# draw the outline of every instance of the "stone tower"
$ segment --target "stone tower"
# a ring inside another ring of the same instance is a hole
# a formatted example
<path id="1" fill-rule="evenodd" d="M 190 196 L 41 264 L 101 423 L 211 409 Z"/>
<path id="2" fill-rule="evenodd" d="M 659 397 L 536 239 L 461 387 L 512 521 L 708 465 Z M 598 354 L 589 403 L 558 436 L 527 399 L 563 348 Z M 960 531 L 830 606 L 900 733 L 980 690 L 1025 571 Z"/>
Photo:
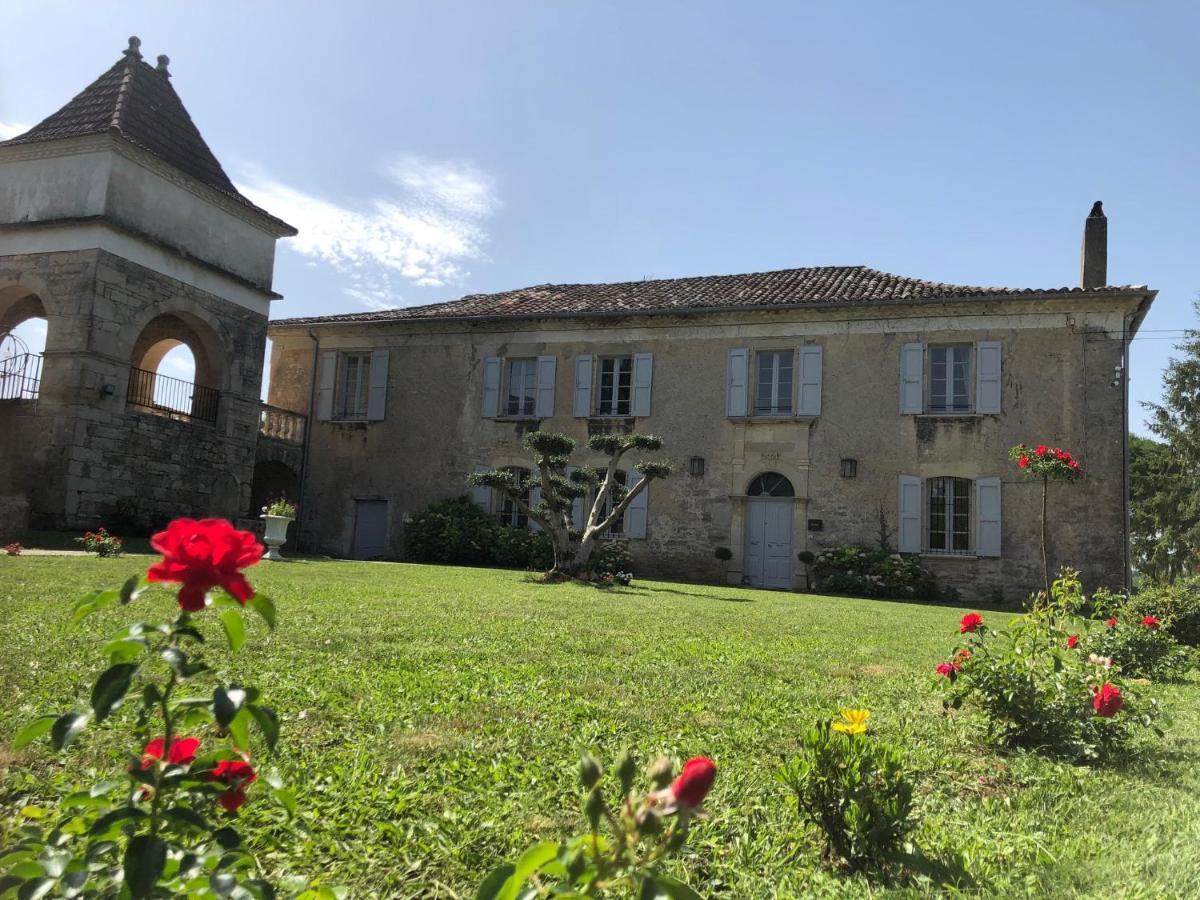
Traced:
<path id="1" fill-rule="evenodd" d="M 135 36 L 118 61 L 71 101 L 26 133 L 0 144 L 0 339 L 28 317 L 46 318 L 46 352 L 13 356 L 0 362 L 0 535 L 23 527 L 146 530 L 178 515 L 235 517 L 247 513 L 260 411 L 259 396 L 272 285 L 275 242 L 297 231 L 252 203 L 238 192 L 201 136 L 171 84 L 167 56 L 145 63 Z M 155 371 L 164 354 L 181 343 L 190 348 L 196 364 L 193 383 L 167 377 Z"/>

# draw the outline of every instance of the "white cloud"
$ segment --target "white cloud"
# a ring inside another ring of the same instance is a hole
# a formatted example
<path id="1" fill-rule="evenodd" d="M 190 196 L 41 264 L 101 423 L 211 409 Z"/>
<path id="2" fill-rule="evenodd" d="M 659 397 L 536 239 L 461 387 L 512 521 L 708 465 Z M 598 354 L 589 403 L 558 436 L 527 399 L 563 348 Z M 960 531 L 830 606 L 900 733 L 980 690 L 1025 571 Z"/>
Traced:
<path id="1" fill-rule="evenodd" d="M 469 162 L 431 160 L 406 154 L 386 161 L 378 170 L 388 189 L 358 204 L 344 204 L 325 199 L 283 183 L 260 171 L 248 171 L 237 187 L 255 203 L 295 226 L 301 234 L 286 243 L 293 251 L 331 266 L 348 279 L 345 293 L 372 309 L 392 308 L 402 300 L 394 285 L 396 278 L 418 286 L 448 287 L 461 282 L 467 273 L 464 267 L 471 260 L 483 259 L 488 236 L 484 226 L 499 204 L 492 179 Z"/>
<path id="2" fill-rule="evenodd" d="M 0 140 L 6 140 L 24 133 L 29 130 L 32 126 L 24 123 L 0 121 Z"/>

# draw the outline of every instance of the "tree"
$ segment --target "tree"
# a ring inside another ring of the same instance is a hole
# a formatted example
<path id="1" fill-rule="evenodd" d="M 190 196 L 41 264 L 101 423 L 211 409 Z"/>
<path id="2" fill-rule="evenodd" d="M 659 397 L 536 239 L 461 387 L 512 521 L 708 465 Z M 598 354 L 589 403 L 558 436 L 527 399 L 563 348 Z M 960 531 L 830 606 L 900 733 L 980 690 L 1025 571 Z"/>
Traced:
<path id="1" fill-rule="evenodd" d="M 577 443 L 566 435 L 537 431 L 527 435 L 523 443 L 532 455 L 537 471 L 536 477 L 520 478 L 510 471 L 494 470 L 472 474 L 467 478 L 470 485 L 491 487 L 504 493 L 551 537 L 554 550 L 554 564 L 549 574 L 567 577 L 587 577 L 592 569 L 592 558 L 599 536 L 606 533 L 653 480 L 666 477 L 671 473 L 671 465 L 665 461 L 642 460 L 632 467 L 642 475 L 637 484 L 629 489 L 618 480 L 622 459 L 630 452 L 658 452 L 663 444 L 659 437 L 645 434 L 603 434 L 590 437 L 588 448 L 609 458 L 603 470 L 586 466 L 568 468 Z M 573 511 L 577 501 L 583 504 L 582 527 L 577 528 L 573 520 Z M 541 499 L 531 503 L 531 490 L 539 490 Z"/>
<path id="2" fill-rule="evenodd" d="M 1196 548 L 1200 546 L 1200 492 L 1185 466 L 1167 444 L 1131 434 L 1129 438 L 1130 456 L 1131 511 L 1130 529 L 1131 547 L 1135 570 L 1157 582 L 1171 582 L 1188 573 L 1197 561 Z"/>
<path id="3" fill-rule="evenodd" d="M 1083 477 L 1082 468 L 1069 451 L 1056 447 L 1051 448 L 1043 444 L 1032 449 L 1023 443 L 1010 449 L 1010 456 L 1024 473 L 1041 480 L 1041 554 L 1043 569 L 1045 597 L 1051 596 L 1047 543 L 1048 495 L 1050 481 L 1074 482 Z"/>

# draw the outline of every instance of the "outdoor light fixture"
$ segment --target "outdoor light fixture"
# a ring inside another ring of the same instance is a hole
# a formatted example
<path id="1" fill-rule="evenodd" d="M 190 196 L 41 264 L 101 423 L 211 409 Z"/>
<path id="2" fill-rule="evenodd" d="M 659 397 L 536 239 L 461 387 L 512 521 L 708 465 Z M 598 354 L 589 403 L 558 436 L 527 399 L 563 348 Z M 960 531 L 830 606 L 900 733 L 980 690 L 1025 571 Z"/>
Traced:
<path id="1" fill-rule="evenodd" d="M 694 456 L 689 458 L 688 466 L 689 474 L 693 476 L 703 476 L 705 471 L 705 457 Z"/>
<path id="2" fill-rule="evenodd" d="M 855 478 L 857 474 L 857 460 L 852 458 L 842 458 L 840 465 L 840 473 L 842 478 Z"/>

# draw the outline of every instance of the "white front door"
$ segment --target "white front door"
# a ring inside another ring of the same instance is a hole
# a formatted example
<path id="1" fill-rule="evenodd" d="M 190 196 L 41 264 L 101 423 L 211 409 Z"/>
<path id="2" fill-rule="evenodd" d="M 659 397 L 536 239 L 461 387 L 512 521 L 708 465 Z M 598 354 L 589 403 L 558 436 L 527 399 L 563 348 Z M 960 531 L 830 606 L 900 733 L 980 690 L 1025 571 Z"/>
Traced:
<path id="1" fill-rule="evenodd" d="M 751 498 L 746 503 L 746 544 L 744 556 L 744 573 L 752 586 L 789 589 L 793 586 L 792 547 L 792 519 L 794 502 L 790 499 Z"/>

